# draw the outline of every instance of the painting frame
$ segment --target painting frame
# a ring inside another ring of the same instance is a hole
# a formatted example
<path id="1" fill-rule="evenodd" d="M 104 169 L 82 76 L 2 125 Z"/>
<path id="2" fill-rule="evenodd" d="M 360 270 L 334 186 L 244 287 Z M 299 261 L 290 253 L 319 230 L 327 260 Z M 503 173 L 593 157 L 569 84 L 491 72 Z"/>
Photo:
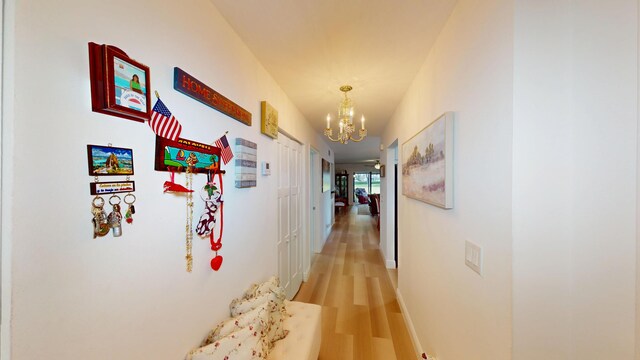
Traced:
<path id="1" fill-rule="evenodd" d="M 266 101 L 261 101 L 261 133 L 274 139 L 278 139 L 278 111 Z"/>
<path id="2" fill-rule="evenodd" d="M 109 146 L 88 144 L 87 146 L 88 168 L 90 176 L 129 176 L 134 175 L 134 165 L 133 150 L 129 148 L 124 148 Z M 113 156 L 115 159 L 117 170 L 115 171 L 111 171 L 114 165 L 114 160 Z M 129 161 L 122 162 L 122 169 L 120 169 L 120 159 L 125 159 Z M 109 155 L 106 155 L 108 150 Z M 104 167 L 103 164 L 103 158 L 104 160 Z"/>
<path id="3" fill-rule="evenodd" d="M 321 168 L 322 172 L 322 193 L 329 191 L 331 188 L 331 163 L 323 158 L 322 159 L 322 163 Z"/>
<path id="4" fill-rule="evenodd" d="M 112 45 L 102 45 L 89 42 L 90 77 L 92 105 L 92 111 L 141 122 L 149 120 L 151 112 L 151 98 L 150 69 L 145 65 L 131 58 L 122 50 Z"/>
<path id="5" fill-rule="evenodd" d="M 156 135 L 156 142 L 154 168 L 155 171 L 179 172 L 186 172 L 188 165 L 186 160 L 192 153 L 198 160 L 192 168 L 192 173 L 210 173 L 215 174 L 219 172 L 224 173 L 221 169 L 221 149 L 215 146 L 201 143 L 191 140 L 180 138 L 176 141 L 161 137 Z"/>
<path id="6" fill-rule="evenodd" d="M 454 112 L 445 112 L 402 144 L 402 194 L 410 198 L 420 201 L 445 209 L 453 209 L 453 186 Z M 421 154 L 421 149 L 424 149 L 424 155 Z"/>

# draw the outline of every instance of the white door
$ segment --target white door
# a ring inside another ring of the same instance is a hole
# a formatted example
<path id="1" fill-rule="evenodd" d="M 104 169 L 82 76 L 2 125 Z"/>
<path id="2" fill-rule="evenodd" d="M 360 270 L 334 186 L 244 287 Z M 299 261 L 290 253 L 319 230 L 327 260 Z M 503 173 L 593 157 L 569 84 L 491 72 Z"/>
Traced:
<path id="1" fill-rule="evenodd" d="M 302 284 L 302 257 L 301 240 L 300 242 L 302 228 L 301 225 L 301 198 L 300 193 L 301 171 L 301 166 L 302 146 L 296 142 L 290 141 L 290 202 L 291 208 L 290 217 L 291 231 L 290 252 L 291 291 L 289 298 L 293 298 Z"/>
<path id="2" fill-rule="evenodd" d="M 301 232 L 300 186 L 301 152 L 301 145 L 279 133 L 278 140 L 278 157 L 279 161 L 278 170 L 278 217 L 278 274 L 289 300 L 297 293 L 302 281 L 302 256 L 300 236 Z"/>
<path id="3" fill-rule="evenodd" d="M 289 159 L 290 155 L 289 140 L 280 133 L 278 139 L 278 234 L 278 240 L 277 244 L 278 252 L 278 275 L 281 281 L 281 285 L 285 290 L 288 296 L 291 287 L 290 276 L 290 252 L 289 247 L 291 235 L 290 228 L 290 168 Z"/>

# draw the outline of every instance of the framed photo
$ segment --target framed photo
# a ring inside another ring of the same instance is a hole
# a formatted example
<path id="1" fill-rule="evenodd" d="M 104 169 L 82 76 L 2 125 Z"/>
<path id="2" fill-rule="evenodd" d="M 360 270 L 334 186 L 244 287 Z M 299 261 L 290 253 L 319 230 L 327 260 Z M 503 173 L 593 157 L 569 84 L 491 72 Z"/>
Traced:
<path id="1" fill-rule="evenodd" d="M 446 209 L 451 209 L 453 205 L 453 123 L 454 116 L 452 112 L 446 112 L 402 145 L 402 191 L 405 196 L 431 204 Z"/>
<path id="2" fill-rule="evenodd" d="M 331 166 L 330 162 L 324 159 L 322 159 L 322 192 L 325 192 L 330 190 L 331 186 Z"/>
<path id="3" fill-rule="evenodd" d="M 278 135 L 278 114 L 277 110 L 273 108 L 270 104 L 265 101 L 261 101 L 261 132 L 266 135 L 272 138 L 277 139 Z"/>
<path id="4" fill-rule="evenodd" d="M 133 153 L 132 149 L 107 146 L 93 145 L 87 145 L 89 176 L 104 176 L 127 175 L 134 175 Z"/>
<path id="5" fill-rule="evenodd" d="M 383 178 L 386 176 L 386 167 L 383 163 L 381 166 L 380 164 L 380 170 L 379 168 L 380 173 L 380 177 Z"/>
<path id="6" fill-rule="evenodd" d="M 181 172 L 186 171 L 188 165 L 187 161 L 194 163 L 193 170 L 194 173 L 210 173 L 214 174 L 220 171 L 220 159 L 221 151 L 218 147 L 180 138 L 176 142 L 156 135 L 155 168 L 156 171 L 166 171 Z"/>
<path id="7" fill-rule="evenodd" d="M 90 70 L 91 80 L 92 106 L 93 111 L 125 118 L 137 121 L 144 121 L 149 119 L 151 111 L 150 80 L 150 71 L 148 67 L 128 57 L 125 52 L 114 46 L 89 43 Z"/>

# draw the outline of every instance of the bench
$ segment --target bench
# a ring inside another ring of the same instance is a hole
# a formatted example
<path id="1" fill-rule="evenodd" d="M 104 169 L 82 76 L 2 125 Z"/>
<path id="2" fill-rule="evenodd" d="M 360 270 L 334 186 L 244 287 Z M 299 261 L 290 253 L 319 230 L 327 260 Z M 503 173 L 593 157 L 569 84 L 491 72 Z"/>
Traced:
<path id="1" fill-rule="evenodd" d="M 285 301 L 285 306 L 290 316 L 284 320 L 284 328 L 290 332 L 285 338 L 276 342 L 267 359 L 270 360 L 317 360 L 319 355 L 321 340 L 321 315 L 322 307 L 318 305 L 292 301 Z"/>

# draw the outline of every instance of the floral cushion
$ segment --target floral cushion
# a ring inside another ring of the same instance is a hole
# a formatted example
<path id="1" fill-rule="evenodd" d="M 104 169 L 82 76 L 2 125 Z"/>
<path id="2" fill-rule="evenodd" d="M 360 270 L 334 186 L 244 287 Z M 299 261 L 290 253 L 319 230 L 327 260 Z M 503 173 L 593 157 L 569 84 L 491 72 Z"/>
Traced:
<path id="1" fill-rule="evenodd" d="M 265 304 L 268 306 L 270 317 L 269 327 L 267 333 L 269 345 L 270 349 L 276 341 L 285 338 L 289 332 L 284 329 L 283 323 L 286 315 L 284 300 L 275 293 L 271 291 L 270 292 L 248 299 L 234 299 L 230 305 L 231 316 L 234 317 L 247 313 L 259 306 Z"/>
<path id="2" fill-rule="evenodd" d="M 228 335 L 256 322 L 259 322 L 262 328 L 261 335 L 267 340 L 267 334 L 270 324 L 270 312 L 268 302 L 265 303 L 246 313 L 234 318 L 228 319 L 219 323 L 215 329 L 211 330 L 207 337 L 203 341 L 200 346 L 206 346 Z"/>
<path id="3" fill-rule="evenodd" d="M 267 346 L 265 338 L 260 335 L 263 330 L 261 323 L 257 321 L 212 343 L 203 347 L 193 350 L 187 355 L 186 360 L 226 360 L 241 359 L 246 360 L 263 359 L 267 359 Z"/>
<path id="4" fill-rule="evenodd" d="M 280 285 L 280 281 L 278 276 L 273 276 L 263 283 L 259 284 L 254 284 L 244 293 L 243 298 L 248 299 L 258 296 L 263 295 L 271 291 L 276 293 L 276 294 L 283 299 L 285 298 L 285 294 L 284 289 Z"/>

